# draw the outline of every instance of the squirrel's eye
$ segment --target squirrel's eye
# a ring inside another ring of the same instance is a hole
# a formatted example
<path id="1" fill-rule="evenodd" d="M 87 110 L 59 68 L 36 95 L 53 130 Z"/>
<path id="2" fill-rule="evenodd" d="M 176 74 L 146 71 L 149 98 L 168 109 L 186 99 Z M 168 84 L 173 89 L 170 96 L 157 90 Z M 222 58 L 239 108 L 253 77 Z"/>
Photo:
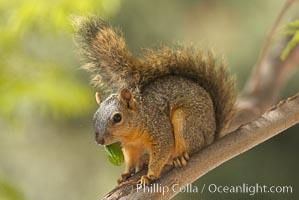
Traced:
<path id="1" fill-rule="evenodd" d="M 120 113 L 118 113 L 113 116 L 113 121 L 116 123 L 120 122 L 122 119 L 122 117 Z"/>

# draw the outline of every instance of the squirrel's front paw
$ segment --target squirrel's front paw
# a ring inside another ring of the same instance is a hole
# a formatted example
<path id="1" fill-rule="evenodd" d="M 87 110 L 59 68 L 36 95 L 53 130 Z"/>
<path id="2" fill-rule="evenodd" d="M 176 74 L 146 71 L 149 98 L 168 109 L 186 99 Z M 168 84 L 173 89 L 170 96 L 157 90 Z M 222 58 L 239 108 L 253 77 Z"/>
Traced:
<path id="1" fill-rule="evenodd" d="M 150 176 L 150 177 L 146 175 L 143 175 L 139 181 L 138 184 L 144 185 L 148 185 L 156 179 L 154 176 Z"/>
<path id="2" fill-rule="evenodd" d="M 131 177 L 132 174 L 129 172 L 130 173 L 125 173 L 121 174 L 121 176 L 117 181 L 118 184 L 122 184 L 120 183 L 127 181 L 127 179 Z"/>
<path id="3" fill-rule="evenodd" d="M 187 161 L 189 160 L 189 154 L 186 152 L 185 151 L 182 155 L 177 157 L 173 159 L 173 164 L 176 168 L 181 167 L 183 167 L 187 165 Z"/>

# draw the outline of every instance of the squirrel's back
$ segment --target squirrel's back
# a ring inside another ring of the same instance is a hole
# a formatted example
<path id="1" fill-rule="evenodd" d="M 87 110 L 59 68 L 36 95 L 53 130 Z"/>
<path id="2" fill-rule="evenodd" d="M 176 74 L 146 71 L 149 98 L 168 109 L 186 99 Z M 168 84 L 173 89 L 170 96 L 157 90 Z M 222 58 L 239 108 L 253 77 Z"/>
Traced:
<path id="1" fill-rule="evenodd" d="M 174 135 L 174 139 L 177 141 L 184 141 L 184 145 L 188 153 L 192 154 L 207 145 L 213 142 L 215 138 L 216 125 L 215 116 L 215 109 L 213 105 L 213 102 L 209 93 L 197 83 L 191 79 L 180 76 L 169 75 L 167 76 L 161 77 L 144 86 L 140 95 L 142 97 L 140 110 L 145 114 L 141 116 L 145 125 L 144 127 L 153 128 L 149 133 L 154 132 L 158 125 L 164 126 L 165 125 L 161 119 L 166 116 L 170 120 L 172 124 Z M 178 135 L 178 129 L 176 126 L 185 127 L 181 130 L 183 133 Z M 152 121 L 159 120 L 152 125 Z M 178 137 L 182 137 L 182 139 L 178 139 Z"/>
<path id="2" fill-rule="evenodd" d="M 156 80 L 166 76 L 177 76 L 189 79 L 197 83 L 209 93 L 213 102 L 216 121 L 216 135 L 225 130 L 234 113 L 235 93 L 235 82 L 228 74 L 226 67 L 222 62 L 218 63 L 212 54 L 208 52 L 207 56 L 203 56 L 202 51 L 189 47 L 177 47 L 174 49 L 163 47 L 156 51 L 150 50 L 146 50 L 141 58 L 136 58 L 126 49 L 125 40 L 120 32 L 116 31 L 99 17 L 88 17 L 77 20 L 75 26 L 76 40 L 85 63 L 85 69 L 91 72 L 93 79 L 93 83 L 98 86 L 105 86 L 110 89 L 123 88 L 127 88 L 136 93 L 142 93 L 143 89 Z"/>

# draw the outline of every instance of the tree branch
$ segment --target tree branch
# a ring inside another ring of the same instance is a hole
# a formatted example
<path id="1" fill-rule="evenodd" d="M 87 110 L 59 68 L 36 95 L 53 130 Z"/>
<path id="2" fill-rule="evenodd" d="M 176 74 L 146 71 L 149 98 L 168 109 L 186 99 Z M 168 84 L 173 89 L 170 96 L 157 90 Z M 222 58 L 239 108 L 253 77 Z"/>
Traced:
<path id="1" fill-rule="evenodd" d="M 249 80 L 248 80 L 240 98 L 238 98 L 237 103 L 237 110 L 239 111 L 234 119 L 233 119 L 228 132 L 233 131 L 241 125 L 251 121 L 259 116 L 276 103 L 280 92 L 285 83 L 290 77 L 297 68 L 299 61 L 299 43 L 295 46 L 283 62 L 280 57 L 283 51 L 287 45 L 291 38 L 290 36 L 285 36 L 280 38 L 280 39 L 268 53 L 268 49 L 270 44 L 266 44 L 267 47 L 264 47 L 263 54 L 267 55 L 269 56 L 261 56 L 260 58 L 261 60 L 253 72 Z M 284 13 L 284 11 L 293 1 L 286 0 L 286 3 L 277 20 L 278 21 L 281 18 L 281 13 Z M 271 34 L 267 37 L 272 37 L 273 34 Z M 269 43 L 272 39 L 267 39 Z M 271 32 L 275 30 L 273 27 Z M 277 26 L 277 21 L 274 25 Z"/>
<path id="2" fill-rule="evenodd" d="M 154 187 L 158 185 L 166 186 L 170 188 L 163 196 L 162 192 L 144 192 L 142 190 L 138 190 L 135 184 L 127 183 L 114 189 L 114 190 L 105 196 L 104 199 L 117 199 L 121 198 L 126 199 L 169 199 L 179 192 L 178 190 L 172 190 L 171 188 L 175 183 L 177 188 L 183 187 L 199 178 L 221 164 L 261 143 L 266 140 L 280 133 L 286 129 L 298 123 L 299 121 L 299 93 L 294 96 L 278 104 L 259 118 L 239 128 L 235 131 L 225 136 L 199 152 L 193 155 L 185 168 L 181 169 L 172 169 L 156 182 L 154 186 L 145 186 L 147 187 L 145 191 L 150 191 L 149 187 Z M 130 180 L 136 180 L 137 176 Z M 151 191 L 155 191 L 152 188 Z"/>
<path id="3" fill-rule="evenodd" d="M 241 97 L 237 101 L 237 108 L 239 111 L 236 116 L 233 120 L 229 128 L 229 132 L 236 129 L 241 125 L 253 120 L 259 116 L 272 106 L 277 100 L 278 95 L 285 83 L 293 73 L 292 72 L 297 69 L 295 67 L 299 62 L 299 45 L 298 43 L 283 62 L 280 58 L 280 56 L 287 44 L 290 38 L 286 37 L 272 49 L 264 64 L 265 66 L 261 71 L 261 75 L 257 76 L 258 77 L 253 76 L 249 79 Z"/>
<path id="4" fill-rule="evenodd" d="M 257 67 L 257 71 L 256 69 L 254 77 L 260 76 L 261 75 L 261 71 L 265 65 L 264 64 L 265 61 L 269 52 L 271 44 L 273 39 L 273 35 L 274 35 L 283 17 L 286 12 L 294 2 L 294 0 L 286 0 L 283 7 L 282 8 L 274 23 L 265 40 L 264 43 L 263 47 L 261 51 L 260 56 L 258 60 Z M 257 87 L 256 85 L 255 87 Z"/>
<path id="5" fill-rule="evenodd" d="M 299 122 L 299 94 L 282 102 L 260 117 L 258 117 L 273 105 L 277 98 L 279 93 L 285 82 L 289 77 L 294 67 L 299 61 L 299 45 L 296 45 L 285 60 L 281 62 L 280 55 L 290 38 L 285 37 L 273 48 L 268 52 L 273 33 L 282 15 L 293 0 L 287 0 L 287 1 L 268 37 L 268 42 L 266 42 L 266 47 L 262 52 L 260 64 L 252 74 L 252 76 L 248 81 L 242 95 L 238 100 L 237 107 L 239 111 L 229 127 L 230 132 L 235 129 L 235 131 L 221 138 L 209 146 L 192 156 L 186 167 L 182 169 L 174 169 L 168 166 L 164 169 L 162 177 L 154 183 L 171 188 L 172 185 L 177 184 L 181 187 L 193 182 L 200 177 L 221 164 L 272 137 Z M 118 186 L 106 195 L 103 199 L 168 199 L 174 196 L 177 191 L 169 191 L 163 195 L 160 193 L 145 193 L 141 191 L 137 192 L 136 184 L 131 184 L 136 182 L 147 171 L 146 169 L 130 178 L 128 183 Z M 239 127 L 242 123 L 247 125 Z"/>
<path id="6" fill-rule="evenodd" d="M 290 77 L 292 70 L 295 70 L 294 66 L 298 65 L 299 61 L 299 44 L 295 47 L 284 61 L 281 60 L 281 55 L 291 38 L 290 36 L 281 37 L 280 41 L 276 42 L 275 46 L 271 50 L 270 47 L 273 40 L 273 36 L 281 20 L 288 9 L 294 2 L 294 0 L 286 0 L 283 6 L 266 38 L 255 69 L 247 82 L 242 94 L 237 102 L 237 107 L 238 111 L 237 115 L 233 120 L 228 131 L 229 132 L 233 131 L 241 125 L 251 121 L 259 116 L 263 113 L 276 102 L 280 91 L 286 81 Z"/>

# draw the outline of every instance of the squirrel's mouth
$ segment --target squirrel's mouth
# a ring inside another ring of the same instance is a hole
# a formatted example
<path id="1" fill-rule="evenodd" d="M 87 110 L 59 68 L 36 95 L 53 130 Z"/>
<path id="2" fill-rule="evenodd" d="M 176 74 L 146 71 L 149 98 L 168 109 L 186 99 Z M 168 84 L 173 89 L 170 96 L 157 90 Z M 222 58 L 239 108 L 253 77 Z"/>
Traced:
<path id="1" fill-rule="evenodd" d="M 116 141 L 112 135 L 109 135 L 109 137 L 100 137 L 96 138 L 95 142 L 97 143 L 95 144 L 102 145 L 108 145 L 113 144 L 119 142 L 117 141 Z"/>

